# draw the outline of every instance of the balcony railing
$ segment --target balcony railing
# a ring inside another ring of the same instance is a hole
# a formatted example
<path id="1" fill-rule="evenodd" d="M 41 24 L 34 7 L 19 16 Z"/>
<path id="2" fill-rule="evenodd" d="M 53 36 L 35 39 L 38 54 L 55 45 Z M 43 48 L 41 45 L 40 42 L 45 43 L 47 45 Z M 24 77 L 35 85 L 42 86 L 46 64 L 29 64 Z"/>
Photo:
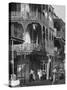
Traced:
<path id="1" fill-rule="evenodd" d="M 42 19 L 41 16 L 42 18 L 41 13 L 35 11 L 33 12 L 34 11 L 29 12 L 25 12 L 17 11 L 11 11 L 10 19 L 11 18 L 12 19 L 16 18 L 17 19 L 22 19 L 20 18 L 27 20 L 25 19 L 37 20 L 35 19 L 40 20 Z"/>
<path id="2" fill-rule="evenodd" d="M 16 11 L 12 11 L 11 13 L 11 17 L 21 17 L 21 12 Z"/>
<path id="3" fill-rule="evenodd" d="M 35 51 L 41 52 L 39 51 L 45 51 L 45 50 L 41 48 L 43 48 L 42 45 L 37 44 L 39 45 L 37 45 L 33 43 L 29 43 L 31 44 L 27 43 L 25 44 L 15 45 L 13 46 L 13 50 L 17 52 L 17 55 L 19 55 L 23 53 L 24 54 L 29 54 Z"/>

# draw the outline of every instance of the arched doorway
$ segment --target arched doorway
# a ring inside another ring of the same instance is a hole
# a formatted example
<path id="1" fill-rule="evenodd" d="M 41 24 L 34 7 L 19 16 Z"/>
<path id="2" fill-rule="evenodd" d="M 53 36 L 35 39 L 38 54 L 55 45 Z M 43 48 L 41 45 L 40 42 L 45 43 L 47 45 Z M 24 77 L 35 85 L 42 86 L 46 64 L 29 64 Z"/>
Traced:
<path id="1" fill-rule="evenodd" d="M 30 44 L 32 43 L 36 45 L 38 44 L 38 45 L 41 45 L 42 42 L 42 28 L 41 25 L 39 23 L 34 23 L 34 22 L 31 23 L 30 24 L 29 23 L 26 30 L 26 36 L 27 36 L 27 38 L 25 42 L 30 43 Z M 38 76 L 37 76 L 37 71 L 38 71 L 38 69 L 40 69 L 40 60 L 42 59 L 42 53 L 41 53 L 42 52 L 36 49 L 36 50 L 34 49 L 31 54 L 29 55 L 29 71 L 31 71 L 31 68 L 35 73 L 36 74 L 36 78 L 38 78 Z M 37 47 L 38 48 L 38 47 Z M 30 78 L 29 78 L 30 79 Z M 37 80 L 37 79 L 36 80 Z"/>
<path id="2" fill-rule="evenodd" d="M 30 37 L 30 42 L 33 43 L 39 43 L 37 44 L 41 43 L 42 37 L 42 29 L 40 24 L 39 23 L 35 23 L 33 22 L 29 24 L 28 25 L 26 31 L 29 35 Z"/>

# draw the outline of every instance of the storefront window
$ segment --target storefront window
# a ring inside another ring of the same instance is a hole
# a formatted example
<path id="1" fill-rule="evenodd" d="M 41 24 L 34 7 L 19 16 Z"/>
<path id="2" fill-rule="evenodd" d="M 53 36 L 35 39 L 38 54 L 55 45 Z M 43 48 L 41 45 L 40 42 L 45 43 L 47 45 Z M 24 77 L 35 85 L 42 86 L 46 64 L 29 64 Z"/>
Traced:
<path id="1" fill-rule="evenodd" d="M 24 78 L 24 75 L 25 71 L 24 73 L 25 69 L 24 71 L 25 64 L 20 64 L 22 65 L 17 65 L 17 77 L 19 78 L 23 77 L 21 78 Z"/>
<path id="2" fill-rule="evenodd" d="M 42 71 L 46 71 L 46 64 L 44 60 L 42 61 L 41 62 L 41 69 Z"/>

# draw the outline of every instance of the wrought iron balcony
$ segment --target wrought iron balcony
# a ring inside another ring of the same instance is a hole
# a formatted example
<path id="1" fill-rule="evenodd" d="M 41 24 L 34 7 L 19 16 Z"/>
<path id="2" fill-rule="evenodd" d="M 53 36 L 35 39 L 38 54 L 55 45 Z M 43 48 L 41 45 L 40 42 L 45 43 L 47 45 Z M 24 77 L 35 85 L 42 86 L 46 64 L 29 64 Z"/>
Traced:
<path id="1" fill-rule="evenodd" d="M 21 20 L 19 19 L 26 20 L 26 19 L 29 20 L 27 19 L 36 20 L 37 18 L 37 16 L 32 13 L 33 12 L 29 13 L 23 12 L 25 13 L 16 11 L 11 11 L 10 18 L 12 20 L 17 19 Z"/>

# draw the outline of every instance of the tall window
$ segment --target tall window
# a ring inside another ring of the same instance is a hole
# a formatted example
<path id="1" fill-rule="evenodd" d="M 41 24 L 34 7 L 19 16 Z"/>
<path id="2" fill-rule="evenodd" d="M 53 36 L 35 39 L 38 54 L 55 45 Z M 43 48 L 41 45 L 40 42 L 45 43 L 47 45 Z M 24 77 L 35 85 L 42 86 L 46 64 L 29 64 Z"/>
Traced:
<path id="1" fill-rule="evenodd" d="M 45 5 L 46 11 L 48 11 L 48 5 Z"/>
<path id="2" fill-rule="evenodd" d="M 51 8 L 49 8 L 49 12 L 51 12 Z"/>
<path id="3" fill-rule="evenodd" d="M 45 41 L 45 27 L 43 25 L 43 38 Z"/>
<path id="4" fill-rule="evenodd" d="M 51 40 L 51 31 L 49 29 L 49 40 Z"/>
<path id="5" fill-rule="evenodd" d="M 52 34 L 52 41 L 54 37 L 53 34 L 52 32 Z"/>
<path id="6" fill-rule="evenodd" d="M 41 18 L 41 8 L 42 10 L 41 5 L 37 5 L 38 11 L 38 15 L 40 20 Z"/>
<path id="7" fill-rule="evenodd" d="M 45 5 L 43 5 L 43 10 L 45 10 Z"/>
<path id="8" fill-rule="evenodd" d="M 10 3 L 9 6 L 10 11 L 20 11 L 21 9 L 21 4 L 19 3 Z"/>
<path id="9" fill-rule="evenodd" d="M 46 27 L 46 40 L 48 40 L 48 29 Z"/>
<path id="10" fill-rule="evenodd" d="M 44 60 L 42 60 L 40 64 L 40 66 L 42 71 L 46 71 L 46 64 Z"/>

